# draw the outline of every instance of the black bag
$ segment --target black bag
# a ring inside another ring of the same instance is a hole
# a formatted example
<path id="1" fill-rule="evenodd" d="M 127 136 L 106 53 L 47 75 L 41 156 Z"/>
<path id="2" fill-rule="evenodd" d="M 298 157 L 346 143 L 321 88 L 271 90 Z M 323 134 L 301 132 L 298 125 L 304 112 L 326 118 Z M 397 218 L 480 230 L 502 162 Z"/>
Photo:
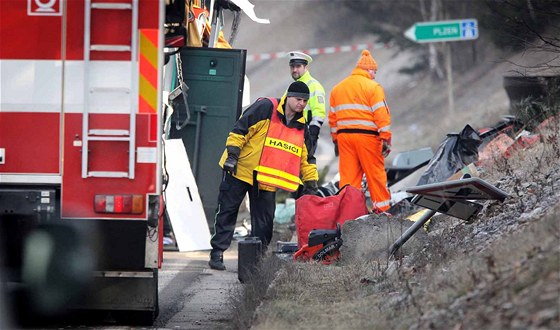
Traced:
<path id="1" fill-rule="evenodd" d="M 439 146 L 434 156 L 430 161 L 427 168 L 418 181 L 417 185 L 421 185 L 445 181 L 451 176 L 464 167 L 474 162 L 478 161 L 478 148 L 482 142 L 482 140 L 478 132 L 473 129 L 470 125 L 466 125 L 460 133 L 452 133 L 448 134 L 445 140 Z"/>

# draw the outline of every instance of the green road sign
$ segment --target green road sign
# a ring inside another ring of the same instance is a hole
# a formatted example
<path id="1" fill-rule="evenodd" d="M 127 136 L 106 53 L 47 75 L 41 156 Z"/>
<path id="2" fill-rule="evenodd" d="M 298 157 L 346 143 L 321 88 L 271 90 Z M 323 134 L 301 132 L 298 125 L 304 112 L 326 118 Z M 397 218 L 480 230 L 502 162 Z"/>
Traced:
<path id="1" fill-rule="evenodd" d="M 438 21 L 432 22 L 423 22 L 415 24 L 405 31 L 404 36 L 411 40 L 420 43 L 439 42 L 454 41 L 473 40 L 478 38 L 478 24 L 476 19 L 463 19 L 461 20 Z"/>

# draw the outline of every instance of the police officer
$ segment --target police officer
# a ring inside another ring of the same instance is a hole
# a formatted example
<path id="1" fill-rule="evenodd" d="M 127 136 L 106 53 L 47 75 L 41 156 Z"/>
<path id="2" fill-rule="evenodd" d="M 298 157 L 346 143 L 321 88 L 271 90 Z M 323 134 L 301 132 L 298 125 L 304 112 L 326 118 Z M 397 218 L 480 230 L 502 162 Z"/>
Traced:
<path id="1" fill-rule="evenodd" d="M 325 119 L 326 114 L 325 105 L 325 92 L 323 87 L 318 80 L 311 76 L 309 69 L 309 65 L 312 61 L 312 57 L 302 52 L 293 51 L 288 53 L 289 57 L 289 65 L 292 78 L 296 81 L 304 82 L 308 87 L 310 91 L 310 97 L 304 111 L 304 116 L 307 122 L 309 133 L 309 138 L 306 142 L 308 153 L 308 161 L 316 165 L 316 160 L 314 156 L 317 146 L 320 129 Z"/>

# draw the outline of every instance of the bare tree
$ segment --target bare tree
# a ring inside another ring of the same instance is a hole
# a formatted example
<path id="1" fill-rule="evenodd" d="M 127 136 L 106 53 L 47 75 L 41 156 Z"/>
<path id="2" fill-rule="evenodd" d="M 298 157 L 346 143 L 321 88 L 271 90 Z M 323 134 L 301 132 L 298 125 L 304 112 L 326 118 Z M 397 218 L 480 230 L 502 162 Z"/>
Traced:
<path id="1" fill-rule="evenodd" d="M 438 50 L 437 44 L 433 43 L 428 43 L 428 54 L 429 67 L 430 71 L 436 78 L 440 80 L 444 78 L 444 73 L 442 67 L 440 63 L 441 54 L 441 50 Z M 425 21 L 436 21 L 442 18 L 443 14 L 442 12 L 443 6 L 442 8 L 441 0 L 430 0 L 430 5 L 429 12 L 426 8 L 426 2 L 423 0 L 419 0 L 420 4 L 420 9 L 423 17 Z"/>

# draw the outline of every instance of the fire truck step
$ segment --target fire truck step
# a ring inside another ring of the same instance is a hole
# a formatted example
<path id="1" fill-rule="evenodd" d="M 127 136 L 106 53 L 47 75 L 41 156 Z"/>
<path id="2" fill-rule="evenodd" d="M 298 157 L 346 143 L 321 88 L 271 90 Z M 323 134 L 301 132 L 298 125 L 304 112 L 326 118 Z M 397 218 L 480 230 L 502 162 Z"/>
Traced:
<path id="1" fill-rule="evenodd" d="M 87 133 L 91 136 L 129 136 L 129 130 L 109 129 L 90 129 Z"/>
<path id="2" fill-rule="evenodd" d="M 93 51 L 131 51 L 131 47 L 127 45 L 101 45 L 103 44 L 95 45 L 95 44 L 90 46 L 90 50 Z"/>
<path id="3" fill-rule="evenodd" d="M 130 175 L 129 174 L 128 172 L 108 171 L 91 171 L 89 172 L 88 173 L 88 177 L 95 177 L 114 178 L 126 178 Z"/>
<path id="4" fill-rule="evenodd" d="M 91 7 L 95 9 L 122 9 L 126 10 L 128 9 L 132 9 L 132 4 L 130 3 L 103 3 L 97 2 L 99 3 L 93 3 L 92 2 Z"/>
<path id="5" fill-rule="evenodd" d="M 92 136 L 88 137 L 89 142 L 90 141 L 130 141 L 130 138 L 128 137 L 105 137 Z"/>

